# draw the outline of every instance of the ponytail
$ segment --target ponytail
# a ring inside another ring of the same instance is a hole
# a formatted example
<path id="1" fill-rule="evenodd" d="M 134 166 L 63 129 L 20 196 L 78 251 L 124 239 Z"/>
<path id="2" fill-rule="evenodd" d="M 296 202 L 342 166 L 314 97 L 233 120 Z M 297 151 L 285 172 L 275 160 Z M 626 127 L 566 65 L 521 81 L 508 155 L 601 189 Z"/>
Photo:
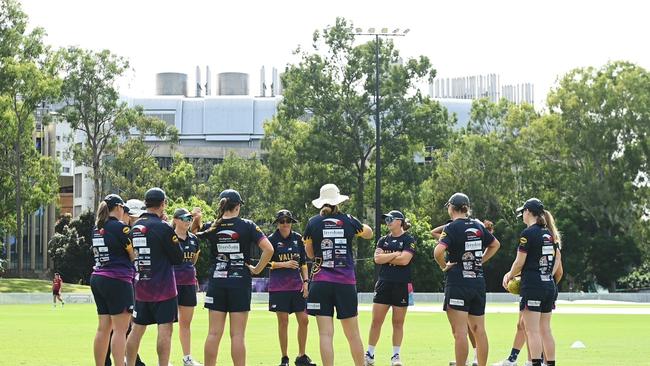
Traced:
<path id="1" fill-rule="evenodd" d="M 549 211 L 545 210 L 544 209 L 543 215 L 545 222 L 546 220 L 547 227 L 551 233 L 555 241 L 559 246 L 561 250 L 561 234 L 558 230 L 553 216 Z"/>
<path id="2" fill-rule="evenodd" d="M 110 212 L 107 204 L 105 201 L 101 201 L 99 205 L 97 210 L 96 217 L 96 227 L 99 229 L 103 228 L 105 223 L 108 219 L 109 217 L 109 212 Z"/>
<path id="3" fill-rule="evenodd" d="M 216 228 L 219 224 L 220 225 L 223 220 L 224 213 L 228 211 L 231 211 L 235 209 L 239 203 L 231 202 L 226 196 L 219 201 L 219 205 L 216 220 L 212 223 L 212 228 Z"/>
<path id="4" fill-rule="evenodd" d="M 322 216 L 326 216 L 335 214 L 339 212 L 338 207 L 339 206 L 326 204 L 324 205 L 323 205 L 320 211 L 320 215 Z"/>
<path id="5" fill-rule="evenodd" d="M 408 231 L 412 226 L 409 220 L 405 218 L 402 222 L 401 226 L 404 231 Z"/>
<path id="6" fill-rule="evenodd" d="M 459 212 L 463 214 L 466 214 L 468 217 L 471 216 L 471 211 L 470 207 L 466 204 L 464 204 L 460 206 L 456 206 L 452 204 L 451 206 L 453 211 Z"/>

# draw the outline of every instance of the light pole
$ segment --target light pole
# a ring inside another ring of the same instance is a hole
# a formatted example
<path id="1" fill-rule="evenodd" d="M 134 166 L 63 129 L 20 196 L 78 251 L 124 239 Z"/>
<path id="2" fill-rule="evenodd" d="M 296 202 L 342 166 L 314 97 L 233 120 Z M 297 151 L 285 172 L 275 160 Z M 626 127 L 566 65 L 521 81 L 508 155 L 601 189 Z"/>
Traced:
<path id="1" fill-rule="evenodd" d="M 379 43 L 380 37 L 401 37 L 405 36 L 409 33 L 410 29 L 406 29 L 403 31 L 396 29 L 391 32 L 388 31 L 388 28 L 381 28 L 380 32 L 375 32 L 375 28 L 369 28 L 367 32 L 360 28 L 356 28 L 354 34 L 364 36 L 373 36 L 375 39 L 375 116 L 376 138 L 376 162 L 375 197 L 375 243 L 379 240 L 380 236 L 381 220 L 381 158 L 380 154 L 381 148 L 380 133 L 381 129 L 380 116 L 380 82 Z"/>

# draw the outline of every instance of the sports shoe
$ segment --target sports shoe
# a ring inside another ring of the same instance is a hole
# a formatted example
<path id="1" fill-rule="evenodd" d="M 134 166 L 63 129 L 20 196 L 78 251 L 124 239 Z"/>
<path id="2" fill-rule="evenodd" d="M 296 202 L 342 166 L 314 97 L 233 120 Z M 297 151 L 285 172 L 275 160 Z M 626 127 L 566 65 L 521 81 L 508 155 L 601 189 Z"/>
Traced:
<path id="1" fill-rule="evenodd" d="M 183 361 L 183 366 L 203 366 L 202 364 L 194 360 L 193 359 L 190 355 L 188 358 L 184 358 Z"/>
<path id="2" fill-rule="evenodd" d="M 532 366 L 532 361 L 526 361 L 524 365 L 525 366 Z"/>
<path id="3" fill-rule="evenodd" d="M 374 356 L 371 356 L 367 351 L 364 357 L 365 362 L 364 363 L 365 366 L 373 366 L 375 365 Z"/>
<path id="4" fill-rule="evenodd" d="M 391 366 L 403 366 L 403 365 L 400 358 L 399 354 L 394 354 L 391 358 Z"/>
<path id="5" fill-rule="evenodd" d="M 475 361 L 473 361 L 470 365 L 470 361 L 467 361 L 466 366 L 478 366 L 478 363 Z M 450 361 L 449 364 L 449 366 L 456 366 L 456 362 L 454 361 Z M 501 366 L 501 363 L 496 363 L 492 366 Z"/>
<path id="6" fill-rule="evenodd" d="M 507 359 L 506 359 L 502 361 L 497 363 L 494 363 L 493 366 L 517 366 L 517 362 L 515 360 L 514 362 L 510 361 Z"/>
<path id="7" fill-rule="evenodd" d="M 278 366 L 289 366 L 289 361 L 290 363 L 288 356 L 283 356 L 281 359 L 280 365 Z"/>
<path id="8" fill-rule="evenodd" d="M 312 362 L 312 361 L 308 355 L 306 354 L 304 354 L 304 355 L 296 357 L 295 361 L 295 365 L 298 366 L 316 366 L 316 364 Z"/>

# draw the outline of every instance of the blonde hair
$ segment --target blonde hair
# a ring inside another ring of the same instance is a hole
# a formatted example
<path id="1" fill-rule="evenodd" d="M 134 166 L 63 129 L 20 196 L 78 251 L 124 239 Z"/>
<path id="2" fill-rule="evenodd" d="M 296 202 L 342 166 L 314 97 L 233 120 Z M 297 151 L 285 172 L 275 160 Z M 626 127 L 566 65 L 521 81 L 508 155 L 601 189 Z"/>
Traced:
<path id="1" fill-rule="evenodd" d="M 544 209 L 544 218 L 546 222 L 547 226 L 553 237 L 558 244 L 561 250 L 561 244 L 562 240 L 561 238 L 561 234 L 557 228 L 553 215 L 548 211 Z"/>
<path id="2" fill-rule="evenodd" d="M 96 215 L 96 220 L 95 224 L 98 229 L 100 229 L 104 227 L 104 225 L 108 219 L 110 211 L 106 202 L 103 201 L 99 204 Z"/>

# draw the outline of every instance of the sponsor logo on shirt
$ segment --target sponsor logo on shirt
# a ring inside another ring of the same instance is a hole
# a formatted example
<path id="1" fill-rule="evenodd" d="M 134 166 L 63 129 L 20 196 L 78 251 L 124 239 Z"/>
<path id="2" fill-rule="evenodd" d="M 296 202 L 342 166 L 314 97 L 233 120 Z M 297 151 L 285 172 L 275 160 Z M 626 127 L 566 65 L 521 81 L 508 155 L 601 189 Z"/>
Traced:
<path id="1" fill-rule="evenodd" d="M 239 252 L 240 250 L 240 244 L 238 243 L 218 243 L 217 246 L 218 251 L 222 253 L 228 253 Z"/>
<path id="2" fill-rule="evenodd" d="M 323 229 L 323 237 L 332 238 L 341 238 L 345 236 L 344 234 L 344 230 L 342 229 Z"/>

